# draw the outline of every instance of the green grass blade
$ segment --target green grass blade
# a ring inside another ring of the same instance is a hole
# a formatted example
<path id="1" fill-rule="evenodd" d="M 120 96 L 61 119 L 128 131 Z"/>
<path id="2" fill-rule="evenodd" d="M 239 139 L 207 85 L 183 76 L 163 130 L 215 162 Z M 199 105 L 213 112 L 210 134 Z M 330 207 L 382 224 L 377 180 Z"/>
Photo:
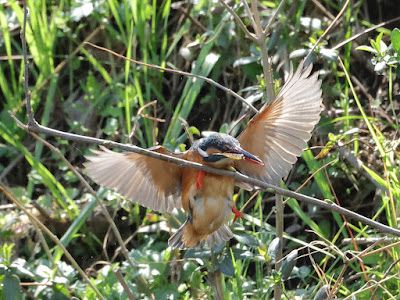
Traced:
<path id="1" fill-rule="evenodd" d="M 187 119 L 203 85 L 204 81 L 198 79 L 192 78 L 188 78 L 184 90 L 176 108 L 165 138 L 164 143 L 165 145 L 169 142 L 171 138 L 179 136 L 179 135 L 182 130 L 181 122 L 179 121 L 178 117 L 185 119 Z M 192 72 L 194 74 L 205 76 L 209 75 L 214 66 L 217 62 L 220 56 L 214 53 L 210 52 L 212 45 L 211 43 L 204 46 L 195 64 L 196 66 Z"/>
<path id="2" fill-rule="evenodd" d="M 329 184 L 326 179 L 323 172 L 319 172 L 314 175 L 314 178 L 324 198 L 327 199 L 334 201 L 334 198 L 330 189 Z M 307 150 L 303 152 L 303 157 L 308 167 L 312 173 L 314 173 L 319 169 L 322 167 L 321 163 L 314 158 L 312 154 L 311 150 Z M 343 222 L 343 221 L 339 214 L 335 212 L 332 212 L 333 215 L 335 220 L 339 226 L 340 227 L 342 226 Z M 342 230 L 343 236 L 348 237 L 346 230 Z"/>

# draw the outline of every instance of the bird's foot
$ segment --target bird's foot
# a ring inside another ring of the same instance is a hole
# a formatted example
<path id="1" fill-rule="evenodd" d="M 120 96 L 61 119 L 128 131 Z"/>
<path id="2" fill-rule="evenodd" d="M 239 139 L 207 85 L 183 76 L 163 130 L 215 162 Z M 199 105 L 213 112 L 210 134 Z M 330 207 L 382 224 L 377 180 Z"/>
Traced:
<path id="1" fill-rule="evenodd" d="M 204 171 L 200 170 L 198 174 L 198 176 L 196 182 L 196 189 L 202 189 L 203 183 L 203 179 L 205 174 Z"/>
<path id="2" fill-rule="evenodd" d="M 233 221 L 234 223 L 237 219 L 238 218 L 243 218 L 243 216 L 242 212 L 238 211 L 235 206 L 234 208 L 233 206 L 232 211 L 235 215 L 234 221 Z"/>

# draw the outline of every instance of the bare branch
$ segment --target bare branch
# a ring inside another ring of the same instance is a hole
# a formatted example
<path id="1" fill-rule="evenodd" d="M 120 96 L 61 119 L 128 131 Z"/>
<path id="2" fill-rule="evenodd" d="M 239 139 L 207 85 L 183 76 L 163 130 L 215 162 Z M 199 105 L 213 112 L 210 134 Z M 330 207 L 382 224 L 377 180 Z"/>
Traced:
<path id="1" fill-rule="evenodd" d="M 240 18 L 232 8 L 227 4 L 226 4 L 224 0 L 220 0 L 220 1 L 222 4 L 230 13 L 232 15 L 239 26 L 244 32 L 246 37 L 247 37 L 252 40 L 252 41 L 257 43 L 257 39 L 255 35 L 249 31 Z"/>
<path id="2" fill-rule="evenodd" d="M 339 206 L 333 203 L 329 200 L 324 201 L 275 186 L 271 184 L 246 176 L 237 172 L 227 171 L 206 166 L 198 163 L 190 162 L 186 160 L 150 151 L 136 146 L 123 144 L 115 142 L 63 132 L 36 124 L 33 126 L 28 126 L 20 122 L 15 116 L 11 115 L 17 123 L 20 128 L 38 133 L 43 133 L 49 135 L 56 136 L 65 139 L 85 143 L 95 144 L 123 150 L 136 153 L 180 165 L 183 167 L 188 167 L 215 174 L 233 178 L 237 181 L 242 181 L 265 190 L 266 190 L 302 201 L 309 204 L 318 206 L 322 208 L 342 214 L 377 229 L 383 233 L 388 233 L 396 236 L 400 236 L 400 230 L 393 228 L 375 221 L 349 210 Z"/>
<path id="3" fill-rule="evenodd" d="M 267 35 L 270 28 L 273 23 L 274 20 L 277 16 L 285 1 L 286 0 L 281 0 L 280 4 L 279 5 L 271 17 L 267 25 L 264 30 L 264 34 Z"/>
<path id="4" fill-rule="evenodd" d="M 388 21 L 385 21 L 377 25 L 367 29 L 366 30 L 359 33 L 333 47 L 332 50 L 337 50 L 342 47 L 346 44 L 353 41 L 354 40 L 365 34 L 375 30 L 378 28 L 385 26 L 396 21 L 398 21 L 400 20 L 400 16 L 397 17 L 392 19 Z"/>

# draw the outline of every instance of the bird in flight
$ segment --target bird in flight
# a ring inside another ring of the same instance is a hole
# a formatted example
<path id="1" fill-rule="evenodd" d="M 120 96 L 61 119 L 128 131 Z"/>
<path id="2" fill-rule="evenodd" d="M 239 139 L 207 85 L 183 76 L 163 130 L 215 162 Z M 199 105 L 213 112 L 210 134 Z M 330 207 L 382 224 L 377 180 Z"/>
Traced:
<path id="1" fill-rule="evenodd" d="M 237 182 L 232 178 L 214 174 L 134 153 L 119 153 L 111 151 L 101 146 L 101 150 L 92 150 L 95 156 L 86 156 L 88 162 L 85 163 L 90 178 L 99 185 L 113 189 L 130 200 L 160 213 L 171 212 L 175 208 L 183 208 L 188 215 L 187 219 L 182 225 L 170 238 L 168 242 L 172 248 L 203 247 L 206 241 L 209 247 L 220 244 L 233 238 L 232 230 L 226 225 L 234 213 L 235 219 L 243 216 L 237 209 L 232 199 L 235 185 L 251 190 L 251 186 L 242 182 Z M 227 134 L 214 133 L 195 142 L 190 149 L 182 153 L 172 153 L 159 145 L 148 150 L 225 170 L 236 170 L 245 175 L 276 185 L 287 175 L 305 148 L 314 127 L 319 121 L 322 108 L 322 99 L 321 82 L 318 78 L 318 73 L 311 74 L 312 64 L 303 70 L 303 61 L 294 73 L 292 64 L 288 79 L 275 99 L 269 104 L 265 104 L 249 122 L 247 126 L 237 139 Z"/>

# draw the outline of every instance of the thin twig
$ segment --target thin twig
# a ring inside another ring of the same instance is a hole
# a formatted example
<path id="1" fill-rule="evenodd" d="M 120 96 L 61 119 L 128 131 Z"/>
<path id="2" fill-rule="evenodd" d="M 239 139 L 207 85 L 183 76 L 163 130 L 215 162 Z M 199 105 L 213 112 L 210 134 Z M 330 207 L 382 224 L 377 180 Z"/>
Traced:
<path id="1" fill-rule="evenodd" d="M 343 8 L 342 9 L 324 32 L 318 39 L 311 50 L 310 51 L 307 55 L 304 61 L 304 67 L 306 67 L 310 64 L 309 59 L 310 55 L 312 54 L 317 46 L 330 30 L 335 24 L 342 15 L 344 13 L 345 9 L 349 3 L 350 1 L 351 0 L 347 0 L 343 6 Z"/>
<path id="2" fill-rule="evenodd" d="M 381 280 L 384 280 L 390 273 L 393 268 L 400 262 L 400 258 L 398 259 L 392 263 L 391 264 L 387 270 L 385 272 Z M 372 298 L 376 299 L 376 296 L 375 296 L 378 290 L 379 286 L 377 286 L 373 292 L 370 298 L 371 300 Z"/>
<path id="3" fill-rule="evenodd" d="M 183 118 L 179 116 L 178 117 L 178 118 L 181 122 L 182 126 L 183 126 L 186 133 L 189 139 L 189 140 L 191 147 L 194 143 L 195 142 L 193 136 L 190 132 L 190 127 L 187 121 Z"/>
<path id="4" fill-rule="evenodd" d="M 257 28 L 260 28 L 256 25 L 256 21 L 252 13 L 251 12 L 250 7 L 248 5 L 247 0 L 242 0 L 241 3 L 242 3 L 244 7 L 246 12 L 247 12 L 248 17 L 250 20 L 254 29 L 256 32 L 257 35 Z M 259 23 L 259 18 L 258 21 Z"/>
<path id="5" fill-rule="evenodd" d="M 254 42 L 257 42 L 257 39 L 255 35 L 249 31 L 240 18 L 232 8 L 227 4 L 226 4 L 224 0 L 220 0 L 220 1 L 222 4 L 231 14 L 232 15 L 239 26 L 243 31 L 244 32 L 246 37 L 247 37 Z"/>
<path id="6" fill-rule="evenodd" d="M 337 50 L 345 45 L 350 42 L 356 39 L 365 34 L 375 30 L 378 28 L 379 28 L 394 22 L 400 20 L 400 16 L 387 21 L 385 21 L 377 25 L 367 29 L 366 30 L 361 32 L 342 42 L 331 49 L 333 50 Z"/>
<path id="7" fill-rule="evenodd" d="M 331 21 L 333 21 L 335 17 L 318 1 L 316 0 L 311 0 L 317 8 L 321 10 L 321 12 L 327 16 Z"/>
<path id="8" fill-rule="evenodd" d="M 139 122 L 139 117 L 142 117 L 154 121 L 153 124 L 153 146 L 157 145 L 156 144 L 156 126 L 157 122 L 166 122 L 164 121 L 166 120 L 157 118 L 156 106 L 157 100 L 156 100 L 149 102 L 144 105 L 138 109 L 132 130 L 128 137 L 128 142 L 132 144 L 132 139 L 135 134 L 137 126 L 138 126 Z M 151 105 L 153 106 L 154 116 L 154 117 L 149 116 L 142 113 L 144 109 Z"/>
<path id="9" fill-rule="evenodd" d="M 260 48 L 261 59 L 264 77 L 268 103 L 272 103 L 275 99 L 275 94 L 274 85 L 271 68 L 266 41 L 267 32 L 263 30 L 257 6 L 257 2 L 255 0 L 251 0 L 251 5 L 252 13 L 254 17 L 256 25 L 255 29 L 257 40 L 257 44 Z M 273 22 L 272 18 L 269 22 Z"/>
<path id="10" fill-rule="evenodd" d="M 322 166 L 315 171 L 312 175 L 307 178 L 301 186 L 296 189 L 296 192 L 299 192 L 313 177 L 322 170 L 326 168 L 330 165 L 338 161 L 338 159 L 335 159 L 331 161 Z"/>
<path id="11" fill-rule="evenodd" d="M 396 241 L 398 241 L 398 239 L 397 238 L 379 237 L 371 237 L 367 238 L 355 238 L 354 241 L 356 243 L 359 245 L 365 245 L 374 243 L 378 242 L 380 244 L 384 245 L 391 244 Z M 349 238 L 345 238 L 341 240 L 341 244 L 347 245 L 353 242 L 353 240 Z"/>
<path id="12" fill-rule="evenodd" d="M 270 28 L 272 26 L 273 22 L 277 16 L 277 15 L 283 6 L 283 5 L 285 2 L 285 0 L 281 0 L 281 1 L 279 5 L 275 11 L 272 15 L 267 25 L 264 29 L 263 31 L 265 35 L 267 35 Z"/>
<path id="13" fill-rule="evenodd" d="M 0 188 L 7 197 L 21 210 L 30 218 L 30 220 L 43 230 L 60 248 L 64 254 L 74 267 L 80 274 L 97 296 L 100 299 L 104 299 L 104 298 L 94 284 L 93 284 L 68 251 L 62 244 L 58 238 L 42 223 L 24 207 L 14 195 L 8 191 L 8 189 L 0 183 Z M 26 35 L 27 17 L 28 9 L 26 0 L 24 0 L 23 5 L 24 14 L 23 27 L 20 35 L 22 44 L 24 61 L 24 78 L 23 83 L 26 99 L 26 105 L 28 117 L 28 126 L 37 126 L 38 124 L 34 118 L 33 110 L 31 104 L 31 96 L 29 90 L 29 70 L 27 50 L 26 43 Z"/>
<path id="14" fill-rule="evenodd" d="M 133 294 L 131 292 L 126 282 L 119 269 L 119 268 L 116 267 L 112 270 L 114 274 L 117 277 L 123 288 L 129 300 L 134 300 L 135 298 Z"/>
<path id="15" fill-rule="evenodd" d="M 251 12 L 247 5 L 245 5 L 248 14 L 254 25 L 254 28 L 257 40 L 257 44 L 260 48 L 261 60 L 263 71 L 268 102 L 266 103 L 272 103 L 275 99 L 274 85 L 266 42 L 266 37 L 268 33 L 269 26 L 266 26 L 266 30 L 264 32 L 261 22 L 260 15 L 258 9 L 258 5 L 256 0 L 251 0 Z M 281 241 L 276 256 L 275 270 L 279 270 L 281 266 L 281 260 L 283 253 L 283 238 L 284 218 L 283 214 L 284 210 L 283 195 L 275 194 L 276 236 Z M 282 283 L 275 284 L 274 293 L 274 299 L 281 299 L 283 292 Z M 269 24 L 272 24 L 274 17 L 278 14 L 275 14 L 270 20 Z"/>

